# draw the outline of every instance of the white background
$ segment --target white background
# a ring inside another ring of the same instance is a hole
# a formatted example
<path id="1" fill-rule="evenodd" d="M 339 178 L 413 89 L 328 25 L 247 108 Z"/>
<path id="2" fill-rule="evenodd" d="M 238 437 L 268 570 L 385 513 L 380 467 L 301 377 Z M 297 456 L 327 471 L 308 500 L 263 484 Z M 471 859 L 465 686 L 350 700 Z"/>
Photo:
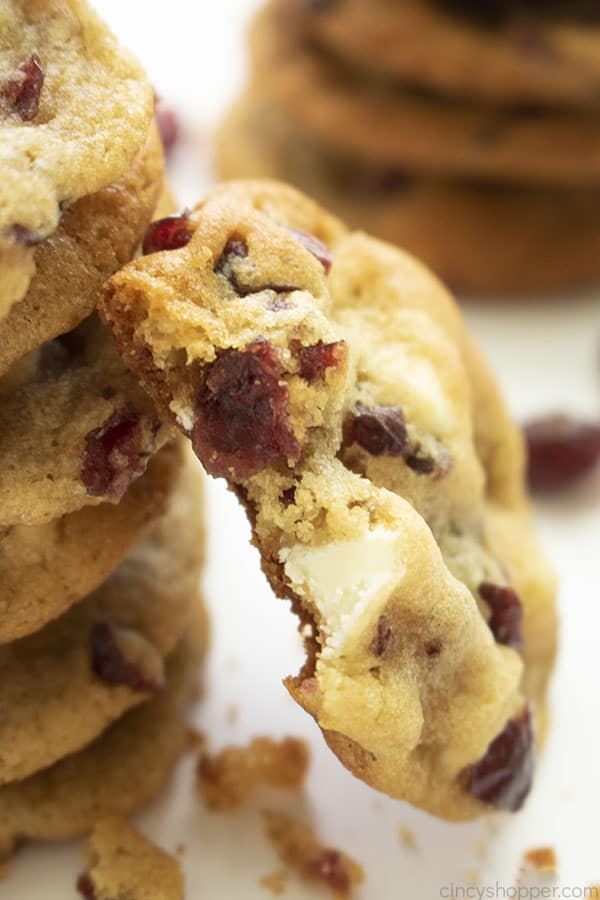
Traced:
<path id="1" fill-rule="evenodd" d="M 197 724 L 208 733 L 213 748 L 258 734 L 305 736 L 311 743 L 313 759 L 306 792 L 301 799 L 262 795 L 245 810 L 231 814 L 207 814 L 193 787 L 191 759 L 183 764 L 170 793 L 138 819 L 141 826 L 171 851 L 183 842 L 188 899 L 244 898 L 251 900 L 273 896 L 257 880 L 278 867 L 278 860 L 264 836 L 260 810 L 267 805 L 286 806 L 313 820 L 324 838 L 355 856 L 366 866 L 367 882 L 358 896 L 372 900 L 429 900 L 450 895 L 450 883 L 466 885 L 476 873 L 482 886 L 513 886 L 523 851 L 550 843 L 559 855 L 561 886 L 574 888 L 600 881 L 600 854 L 598 850 L 599 751 L 600 565 L 600 477 L 589 479 L 576 492 L 538 506 L 539 523 L 548 550 L 561 576 L 562 651 L 553 687 L 553 725 L 534 791 L 524 812 L 515 817 L 463 826 L 445 825 L 401 803 L 381 797 L 347 774 L 325 747 L 313 722 L 291 702 L 280 680 L 297 669 L 303 657 L 287 605 L 273 598 L 260 574 L 243 515 L 220 483 L 209 483 L 210 555 L 204 586 L 213 616 L 213 639 L 206 680 L 206 696 L 197 713 Z M 130 0 L 97 0 L 97 5 L 121 38 L 139 53 L 159 93 L 178 109 L 187 129 L 183 145 L 172 162 L 172 177 L 182 202 L 192 206 L 211 177 L 208 160 L 210 131 L 244 76 L 243 28 L 254 3 L 249 0 L 134 2 Z M 467 317 L 493 363 L 517 418 L 559 409 L 597 415 L 600 397 L 600 291 L 552 303 L 466 306 Z M 24 849 L 10 864 L 8 878 L 0 884 L 0 900 L 69 900 L 76 897 L 73 884 L 82 865 L 80 845 Z M 315 895 L 292 878 L 284 895 L 292 900 Z M 406 849 L 397 836 L 400 824 L 415 832 L 417 850 Z"/>

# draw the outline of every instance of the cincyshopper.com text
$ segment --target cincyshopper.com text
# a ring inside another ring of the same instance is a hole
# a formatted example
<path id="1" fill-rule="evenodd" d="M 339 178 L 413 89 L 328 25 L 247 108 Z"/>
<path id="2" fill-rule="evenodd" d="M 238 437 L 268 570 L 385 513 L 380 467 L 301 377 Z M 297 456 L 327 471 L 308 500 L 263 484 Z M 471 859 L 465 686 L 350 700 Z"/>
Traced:
<path id="1" fill-rule="evenodd" d="M 440 899 L 445 900 L 600 900 L 600 887 L 566 886 L 547 885 L 543 886 L 523 885 L 506 886 L 497 882 L 493 885 L 466 885 L 454 884 L 444 885 L 440 890 Z"/>

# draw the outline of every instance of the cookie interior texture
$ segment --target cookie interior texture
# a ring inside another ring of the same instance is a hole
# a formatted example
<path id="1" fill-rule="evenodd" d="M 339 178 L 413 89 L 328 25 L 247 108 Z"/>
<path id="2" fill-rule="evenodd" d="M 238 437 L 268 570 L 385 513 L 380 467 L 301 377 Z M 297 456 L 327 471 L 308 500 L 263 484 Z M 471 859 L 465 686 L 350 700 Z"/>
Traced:
<path id="1" fill-rule="evenodd" d="M 198 667 L 206 648 L 207 620 L 200 608 L 196 626 L 187 632 L 167 664 L 167 687 L 148 702 L 131 711 L 113 725 L 99 738 L 83 750 L 24 780 L 3 786 L 0 790 L 0 854 L 9 854 L 20 842 L 29 840 L 54 841 L 78 837 L 92 830 L 96 823 L 108 815 L 128 816 L 146 804 L 162 790 L 173 768 L 186 746 L 187 732 L 184 712 L 194 696 L 198 680 Z"/>
<path id="2" fill-rule="evenodd" d="M 125 560 L 96 591 L 40 631 L 0 648 L 0 747 L 0 784 L 22 779 L 86 745 L 128 709 L 143 702 L 163 687 L 163 659 L 170 654 L 191 617 L 198 591 L 203 552 L 201 488 L 195 461 L 184 462 L 185 453 L 178 453 L 178 472 L 163 514 Z"/>
<path id="3" fill-rule="evenodd" d="M 266 182 L 235 182 L 218 187 L 186 219 L 189 244 L 135 261 L 107 282 L 100 310 L 115 334 L 119 348 L 163 413 L 188 436 L 210 474 L 226 477 L 248 511 L 264 570 L 277 594 L 290 598 L 303 626 L 308 660 L 301 673 L 287 682 L 293 697 L 313 716 L 342 762 L 370 785 L 448 819 L 469 819 L 493 807 L 518 809 L 530 788 L 533 763 L 532 720 L 539 734 L 543 729 L 546 685 L 554 660 L 556 628 L 553 578 L 533 533 L 523 482 L 523 447 L 487 368 L 468 335 L 454 303 L 439 282 L 409 256 L 361 233 L 348 233 L 340 223 L 293 189 Z M 500 758 L 503 777 L 492 791 L 481 786 Z"/>

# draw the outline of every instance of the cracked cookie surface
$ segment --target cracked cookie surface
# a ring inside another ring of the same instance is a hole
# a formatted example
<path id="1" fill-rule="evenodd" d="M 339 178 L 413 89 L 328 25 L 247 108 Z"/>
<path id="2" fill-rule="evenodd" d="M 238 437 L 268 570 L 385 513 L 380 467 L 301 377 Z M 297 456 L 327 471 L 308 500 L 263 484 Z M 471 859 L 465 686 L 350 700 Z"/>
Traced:
<path id="1" fill-rule="evenodd" d="M 208 472 L 226 478 L 249 514 L 265 572 L 277 594 L 289 598 L 303 625 L 308 660 L 301 673 L 287 682 L 291 694 L 316 720 L 333 750 L 356 775 L 379 789 L 449 819 L 473 818 L 491 807 L 518 810 L 529 791 L 533 772 L 534 728 L 543 725 L 545 690 L 555 654 L 554 582 L 533 534 L 523 483 L 523 452 L 520 439 L 452 301 L 438 281 L 410 257 L 363 234 L 353 234 L 296 191 L 271 182 L 233 182 L 215 189 L 186 219 L 188 243 L 135 261 L 107 282 L 100 307 L 122 353 L 162 411 L 187 435 Z M 518 538 L 511 543 L 503 529 L 509 521 Z"/>
<path id="2" fill-rule="evenodd" d="M 127 714 L 83 750 L 24 780 L 5 785 L 0 790 L 0 854 L 9 854 L 24 840 L 51 841 L 67 840 L 90 832 L 98 821 L 110 815 L 128 816 L 145 805 L 161 791 L 186 744 L 185 712 L 197 688 L 199 665 L 205 651 L 207 639 L 206 618 L 200 618 L 197 626 L 184 636 L 167 662 L 165 690 Z"/>
<path id="3" fill-rule="evenodd" d="M 97 505 L 103 501 L 119 502 L 132 482 L 143 473 L 150 458 L 169 436 L 152 405 L 116 352 L 112 338 L 93 315 L 74 331 L 44 345 L 16 366 L 19 373 L 31 367 L 32 373 L 18 385 L 0 380 L 0 527 L 43 524 L 88 505 Z"/>
<path id="4" fill-rule="evenodd" d="M 4 0 L 0 12 L 0 165 L 3 175 L 0 190 L 0 271 L 13 273 L 2 289 L 3 301 L 7 304 L 22 297 L 33 272 L 31 250 L 34 244 L 48 237 L 57 227 L 63 207 L 112 183 L 123 174 L 146 139 L 153 108 L 153 92 L 139 64 L 119 43 L 85 0 L 24 0 Z M 9 285 L 13 296 L 3 297 Z"/>
<path id="5" fill-rule="evenodd" d="M 200 484 L 195 462 L 184 463 L 184 453 L 179 454 L 179 471 L 165 513 L 123 562 L 99 588 L 41 631 L 0 648 L 0 745 L 0 784 L 23 779 L 87 745 L 127 710 L 145 701 L 164 688 L 164 659 L 171 653 L 192 615 L 198 591 L 203 553 L 203 532 Z"/>

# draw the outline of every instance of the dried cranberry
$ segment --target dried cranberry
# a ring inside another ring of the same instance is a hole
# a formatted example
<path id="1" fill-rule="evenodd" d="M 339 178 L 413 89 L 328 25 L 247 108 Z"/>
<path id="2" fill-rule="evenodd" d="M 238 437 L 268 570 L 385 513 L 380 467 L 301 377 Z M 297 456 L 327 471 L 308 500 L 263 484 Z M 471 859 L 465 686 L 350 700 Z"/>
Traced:
<path id="1" fill-rule="evenodd" d="M 402 409 L 398 406 L 374 406 L 368 407 L 359 403 L 347 418 L 344 424 L 344 443 L 346 447 L 355 443 L 374 456 L 405 456 L 410 449 L 410 443 Z"/>
<path id="2" fill-rule="evenodd" d="M 158 252 L 178 249 L 188 244 L 193 236 L 194 230 L 187 211 L 178 214 L 166 217 L 151 223 L 147 230 L 143 241 L 142 250 L 144 255 Z"/>
<path id="3" fill-rule="evenodd" d="M 379 617 L 375 630 L 375 634 L 370 646 L 371 653 L 378 657 L 382 656 L 386 651 L 392 636 L 392 629 L 385 615 Z"/>
<path id="4" fill-rule="evenodd" d="M 7 79 L 1 90 L 2 95 L 11 105 L 24 121 L 31 121 L 36 117 L 39 107 L 40 96 L 44 81 L 45 73 L 37 54 L 32 53 L 28 59 L 21 64 L 16 72 Z"/>
<path id="5" fill-rule="evenodd" d="M 286 226 L 287 230 L 321 263 L 325 272 L 329 274 L 333 261 L 333 255 L 325 244 L 315 236 L 294 228 L 290 226 Z"/>
<path id="6" fill-rule="evenodd" d="M 130 629 L 119 627 L 106 622 L 97 622 L 92 629 L 91 636 L 92 670 L 101 680 L 111 685 L 124 685 L 136 692 L 157 692 L 163 685 L 162 661 L 156 650 L 145 637 Z"/>
<path id="7" fill-rule="evenodd" d="M 266 283 L 257 287 L 246 286 L 241 282 L 234 268 L 236 260 L 245 259 L 248 255 L 248 246 L 242 239 L 232 238 L 225 245 L 222 252 L 214 266 L 214 272 L 227 278 L 237 295 L 243 297 L 269 289 L 277 294 L 285 294 L 297 289 L 295 285 L 288 284 Z"/>
<path id="8" fill-rule="evenodd" d="M 524 433 L 528 449 L 528 479 L 530 487 L 534 490 L 555 490 L 566 486 L 592 468 L 600 459 L 600 425 L 582 422 L 562 415 L 556 415 L 534 421 L 525 426 Z"/>
<path id="9" fill-rule="evenodd" d="M 278 352 L 274 346 L 263 340 L 256 340 L 243 351 L 229 350 L 221 353 L 215 361 L 207 367 L 205 382 L 198 394 L 195 404 L 196 419 L 192 433 L 192 446 L 209 473 L 215 476 L 243 479 L 259 472 L 276 459 L 294 461 L 299 459 L 301 449 L 294 435 L 288 416 L 288 387 L 282 379 L 283 371 Z"/>
<path id="10" fill-rule="evenodd" d="M 214 267 L 215 273 L 227 275 L 230 266 L 233 259 L 242 259 L 248 257 L 248 248 L 245 242 L 240 239 L 230 239 L 226 244 Z"/>
<path id="11" fill-rule="evenodd" d="M 516 812 L 521 808 L 532 786 L 535 763 L 534 738 L 530 710 L 527 706 L 520 716 L 508 722 L 504 729 L 491 743 L 482 759 L 472 766 L 467 774 L 467 788 L 473 796 L 500 809 Z"/>
<path id="12" fill-rule="evenodd" d="M 94 886 L 90 876 L 86 873 L 82 873 L 78 878 L 76 886 L 79 893 L 87 900 L 96 900 L 96 895 Z"/>
<path id="13" fill-rule="evenodd" d="M 522 638 L 521 629 L 523 614 L 522 603 L 517 593 L 511 587 L 498 585 L 488 582 L 484 582 L 479 585 L 478 592 L 481 597 L 491 608 L 491 616 L 488 624 L 497 642 L 517 650 L 522 647 Z"/>
<path id="14" fill-rule="evenodd" d="M 178 118 L 174 110 L 168 106 L 159 98 L 157 98 L 155 109 L 155 118 L 165 153 L 168 156 L 178 141 L 180 134 L 180 128 Z"/>
<path id="15" fill-rule="evenodd" d="M 286 489 L 281 493 L 280 498 L 282 504 L 286 509 L 290 506 L 295 504 L 296 492 L 296 487 L 297 486 L 293 485 Z"/>
<path id="16" fill-rule="evenodd" d="M 332 891 L 336 892 L 343 895 L 348 894 L 351 884 L 349 876 L 341 854 L 337 851 L 332 849 L 325 849 L 316 857 L 308 861 L 308 867 L 309 873 L 314 879 L 319 881 Z"/>
<path id="17" fill-rule="evenodd" d="M 142 474 L 145 469 L 148 453 L 143 451 L 142 426 L 138 414 L 129 408 L 113 413 L 103 426 L 92 431 L 86 437 L 86 448 L 80 472 L 81 479 L 89 495 L 99 497 L 109 494 L 117 498 L 121 497 L 135 478 Z"/>
<path id="18" fill-rule="evenodd" d="M 422 475 L 429 475 L 434 473 L 436 469 L 436 463 L 433 457 L 427 456 L 420 456 L 416 453 L 412 453 L 406 457 L 406 465 L 417 474 Z"/>
<path id="19" fill-rule="evenodd" d="M 425 651 L 428 657 L 437 657 L 441 652 L 442 648 L 442 644 L 440 640 L 432 640 L 425 645 Z"/>
<path id="20" fill-rule="evenodd" d="M 327 369 L 338 366 L 345 356 L 346 346 L 345 341 L 339 341 L 326 344 L 319 340 L 317 344 L 305 347 L 298 343 L 293 344 L 292 350 L 297 357 L 300 365 L 299 373 L 302 378 L 311 383 L 323 378 Z"/>

